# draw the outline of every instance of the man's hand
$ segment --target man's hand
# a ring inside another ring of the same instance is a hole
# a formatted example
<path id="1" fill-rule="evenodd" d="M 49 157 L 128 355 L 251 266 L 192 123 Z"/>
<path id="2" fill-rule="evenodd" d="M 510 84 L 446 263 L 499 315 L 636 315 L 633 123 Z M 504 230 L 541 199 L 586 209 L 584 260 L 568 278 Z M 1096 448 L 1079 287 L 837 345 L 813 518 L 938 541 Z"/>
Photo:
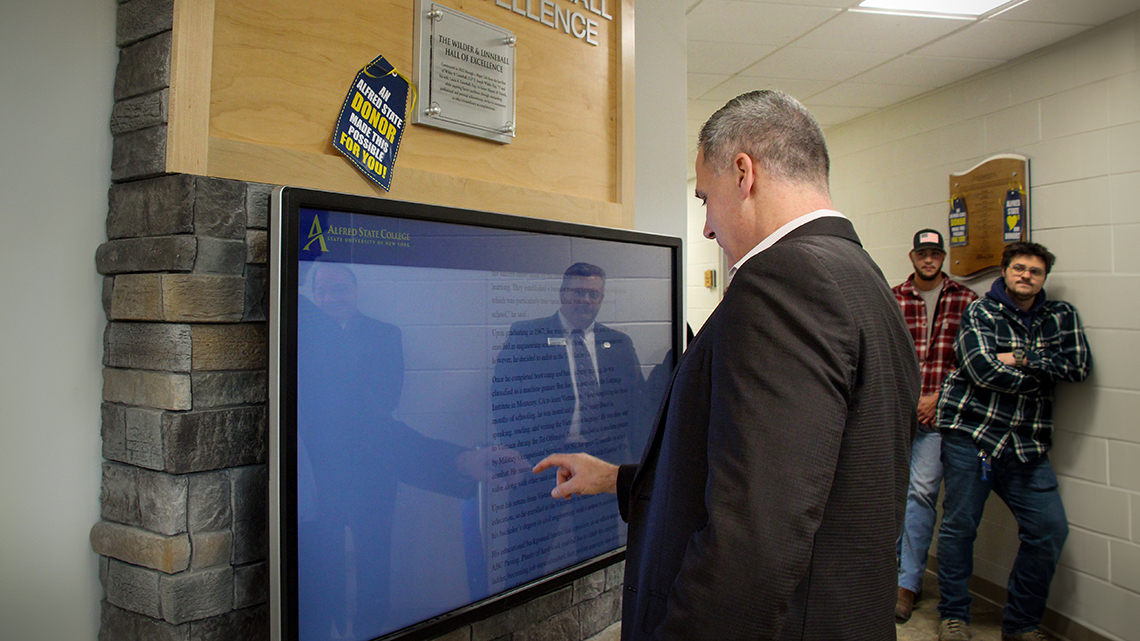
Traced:
<path id="1" fill-rule="evenodd" d="M 917 415 L 919 423 L 926 425 L 932 425 L 936 416 L 936 410 L 939 393 L 920 396 L 917 408 Z"/>
<path id="2" fill-rule="evenodd" d="M 997 357 L 1000 362 L 1008 366 L 1012 367 L 1016 366 L 1016 360 L 1012 352 L 998 353 Z"/>
<path id="3" fill-rule="evenodd" d="M 573 454 L 553 454 L 539 462 L 533 469 L 533 473 L 539 473 L 551 467 L 557 467 L 557 484 L 550 494 L 555 498 L 569 498 L 575 494 L 582 495 L 590 495 L 604 493 L 616 494 L 617 488 L 618 466 L 584 453 Z"/>

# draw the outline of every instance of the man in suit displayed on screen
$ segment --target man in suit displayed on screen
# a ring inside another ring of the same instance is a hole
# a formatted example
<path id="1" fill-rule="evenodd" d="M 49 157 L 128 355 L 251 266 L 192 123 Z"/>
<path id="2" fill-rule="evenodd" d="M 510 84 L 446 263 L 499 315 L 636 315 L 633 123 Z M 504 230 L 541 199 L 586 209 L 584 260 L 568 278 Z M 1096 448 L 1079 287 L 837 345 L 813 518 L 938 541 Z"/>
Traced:
<path id="1" fill-rule="evenodd" d="M 716 240 L 733 264 L 726 294 L 680 360 L 639 465 L 617 466 L 584 453 L 552 455 L 534 469 L 559 468 L 553 497 L 616 492 L 621 513 L 629 523 L 622 624 L 623 640 L 790 639 L 881 641 L 895 638 L 894 608 L 896 599 L 895 543 L 902 525 L 911 439 L 915 429 L 919 382 L 913 344 L 884 276 L 862 247 L 850 221 L 832 209 L 828 184 L 829 160 L 822 130 L 802 105 L 779 91 L 757 91 L 737 97 L 711 116 L 700 132 L 695 194 L 706 204 L 706 237 Z"/>
<path id="2" fill-rule="evenodd" d="M 311 273 L 313 301 L 299 297 L 298 304 L 298 470 L 298 536 L 303 553 L 299 558 L 298 577 L 303 607 L 298 616 L 302 639 L 372 638 L 410 622 L 395 620 L 402 613 L 390 613 L 391 534 L 399 482 L 461 499 L 472 496 L 477 488 L 471 451 L 456 444 L 424 436 L 394 417 L 404 383 L 404 362 L 401 332 L 397 326 L 363 315 L 358 308 L 358 285 L 353 271 L 343 264 L 319 263 Z"/>
<path id="3" fill-rule="evenodd" d="M 518 455 L 505 493 L 495 492 L 500 484 L 492 484 L 492 499 L 505 507 L 526 505 L 529 511 L 545 503 L 535 514 L 520 516 L 517 508 L 503 512 L 516 515 L 502 547 L 513 549 L 523 544 L 522 554 L 534 553 L 536 561 L 513 570 L 512 584 L 533 578 L 621 545 L 623 541 L 612 497 L 595 497 L 575 505 L 550 506 L 544 488 L 530 482 L 530 468 L 548 454 L 572 448 L 611 460 L 631 462 L 640 453 L 645 437 L 642 395 L 644 384 L 639 361 L 630 336 L 596 321 L 605 299 L 606 273 L 597 266 L 579 261 L 565 270 L 559 292 L 560 307 L 553 315 L 513 323 L 497 359 L 491 386 L 496 448 L 512 448 Z"/>
<path id="4" fill-rule="evenodd" d="M 497 410 L 496 415 L 520 415 L 519 409 L 540 410 L 543 416 L 523 421 L 551 447 L 563 447 L 572 443 L 596 455 L 623 458 L 638 454 L 643 443 L 630 443 L 628 431 L 639 415 L 638 403 L 643 381 L 639 360 L 629 335 L 595 321 L 605 298 L 605 271 L 597 266 L 582 262 L 572 265 L 565 271 L 559 292 L 560 308 L 550 317 L 514 322 L 509 331 L 501 355 L 511 359 L 498 358 L 493 381 L 493 404 L 499 406 L 497 399 L 509 399 L 515 408 Z"/>

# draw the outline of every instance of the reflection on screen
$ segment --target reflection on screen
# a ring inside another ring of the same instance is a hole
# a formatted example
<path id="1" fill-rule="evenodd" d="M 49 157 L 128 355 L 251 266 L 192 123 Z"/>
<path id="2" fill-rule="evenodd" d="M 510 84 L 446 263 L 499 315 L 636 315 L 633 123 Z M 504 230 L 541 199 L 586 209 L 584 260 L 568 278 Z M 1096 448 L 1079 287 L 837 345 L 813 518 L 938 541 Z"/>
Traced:
<path id="1" fill-rule="evenodd" d="M 314 252 L 314 232 L 304 235 L 297 296 L 297 522 L 300 639 L 372 639 L 575 565 L 624 544 L 625 529 L 611 495 L 564 501 L 550 498 L 553 477 L 529 472 L 542 457 L 558 451 L 586 451 L 614 463 L 634 462 L 641 454 L 672 358 L 671 250 L 610 242 L 302 210 L 303 229 L 319 230 L 326 247 Z M 357 240 L 339 251 L 332 229 Z"/>

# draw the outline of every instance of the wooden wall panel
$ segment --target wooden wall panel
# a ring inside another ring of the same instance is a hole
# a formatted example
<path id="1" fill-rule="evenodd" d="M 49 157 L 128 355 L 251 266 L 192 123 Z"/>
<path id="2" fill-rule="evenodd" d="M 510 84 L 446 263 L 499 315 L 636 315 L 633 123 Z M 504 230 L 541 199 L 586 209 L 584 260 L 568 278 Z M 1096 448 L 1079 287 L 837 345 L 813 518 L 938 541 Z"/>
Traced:
<path id="1" fill-rule="evenodd" d="M 214 0 L 176 0 L 174 6 L 171 60 L 170 94 L 168 104 L 167 150 L 167 169 L 172 173 L 206 174 L 209 140 L 208 136 L 213 38 Z"/>
<path id="2" fill-rule="evenodd" d="M 494 0 L 445 0 L 441 3 L 514 32 L 519 41 L 516 53 L 517 137 L 508 145 L 409 123 L 399 151 L 390 195 L 364 178 L 331 146 L 331 135 L 341 104 L 357 71 L 380 54 L 409 76 L 412 68 L 413 0 L 323 0 L 213 0 L 210 64 L 208 134 L 179 132 L 191 141 L 207 140 L 205 175 L 303 186 L 615 226 L 632 226 L 633 160 L 632 0 L 608 0 L 607 10 L 615 20 L 599 19 L 598 47 L 500 7 Z M 582 5 L 556 0 L 560 7 L 585 12 Z M 179 167 L 192 166 L 184 157 Z"/>
<path id="3" fill-rule="evenodd" d="M 249 181 L 303 186 L 341 192 L 362 194 L 416 202 L 422 202 L 613 227 L 633 228 L 624 219 L 626 212 L 621 204 L 592 200 L 535 189 L 499 184 L 410 168 L 398 169 L 400 180 L 394 181 L 392 191 L 387 193 L 354 170 L 344 171 L 344 159 L 339 156 L 306 153 L 272 146 L 235 142 L 212 137 L 210 147 L 211 164 L 240 170 L 241 176 L 233 175 L 222 176 Z M 320 177 L 320 184 L 311 184 L 312 177 Z"/>

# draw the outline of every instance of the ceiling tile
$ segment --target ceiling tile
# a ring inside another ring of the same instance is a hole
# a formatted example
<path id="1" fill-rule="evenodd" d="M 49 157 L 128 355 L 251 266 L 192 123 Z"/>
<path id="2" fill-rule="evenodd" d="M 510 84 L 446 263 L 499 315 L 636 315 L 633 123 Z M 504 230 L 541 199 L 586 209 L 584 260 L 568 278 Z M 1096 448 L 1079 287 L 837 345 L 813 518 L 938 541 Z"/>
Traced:
<path id="1" fill-rule="evenodd" d="M 820 105 L 846 107 L 880 108 L 896 103 L 925 92 L 927 88 L 919 87 L 879 84 L 867 84 L 851 82 L 846 82 L 811 96 L 807 103 L 814 105 Z"/>
<path id="2" fill-rule="evenodd" d="M 864 107 L 843 107 L 807 104 L 806 105 L 821 127 L 825 128 L 843 123 L 874 111 L 874 108 Z"/>
<path id="3" fill-rule="evenodd" d="M 753 65 L 740 72 L 741 75 L 777 78 L 793 78 L 805 80 L 818 80 L 835 81 L 844 80 L 884 63 L 891 58 L 892 54 L 852 51 L 837 51 L 833 49 L 810 49 L 794 47 L 784 47 L 772 53 Z"/>
<path id="4" fill-rule="evenodd" d="M 728 0 L 705 0 L 686 16 L 687 36 L 690 41 L 703 41 L 723 43 L 745 43 L 772 46 L 781 46 L 789 42 L 798 35 L 819 25 L 840 13 L 839 9 L 791 4 L 773 4 L 765 2 L 744 2 Z"/>
<path id="5" fill-rule="evenodd" d="M 1089 27 L 1084 26 L 1037 22 L 1023 22 L 1003 20 L 987 20 L 975 24 L 961 32 L 953 34 L 915 52 L 924 56 L 997 59 L 1009 60 L 1080 33 Z"/>
<path id="6" fill-rule="evenodd" d="M 766 4 L 804 6 L 827 7 L 837 9 L 841 9 L 858 6 L 862 0 L 742 0 L 750 2 L 761 2 Z"/>
<path id="7" fill-rule="evenodd" d="M 877 52 L 899 55 L 911 52 L 915 48 L 967 26 L 973 22 L 964 20 L 920 17 L 858 12 L 844 12 L 839 16 L 793 42 L 796 47 L 818 48 L 845 51 Z"/>
<path id="8" fill-rule="evenodd" d="M 687 76 L 687 95 L 690 100 L 701 98 L 704 93 L 731 77 L 727 75 L 714 74 L 688 73 Z"/>
<path id="9" fill-rule="evenodd" d="M 687 72 L 692 73 L 699 73 L 732 75 L 751 65 L 774 50 L 771 46 L 748 44 L 689 41 L 687 45 Z"/>
<path id="10" fill-rule="evenodd" d="M 785 92 L 801 101 L 805 98 L 820 92 L 835 83 L 820 81 L 809 81 L 794 79 L 781 79 L 734 76 L 715 88 L 707 92 L 702 96 L 703 100 L 720 101 L 721 104 L 741 94 L 751 91 L 766 89 L 777 89 Z"/>
<path id="11" fill-rule="evenodd" d="M 855 82 L 918 86 L 931 89 L 947 85 L 1003 63 L 1003 60 L 976 58 L 942 58 L 925 56 L 907 55 L 890 61 L 852 79 Z"/>
<path id="12" fill-rule="evenodd" d="M 983 21 L 902 16 L 850 11 L 860 0 L 688 0 L 687 24 L 689 118 L 692 131 L 727 100 L 747 91 L 765 88 L 780 88 L 806 103 L 825 126 L 831 126 L 983 72 L 994 67 L 1140 9 L 1139 0 L 1028 0 L 1004 12 Z"/>
<path id="13" fill-rule="evenodd" d="M 1030 0 L 997 15 L 992 19 L 1075 24 L 1090 26 L 1100 25 L 1133 12 L 1140 8 L 1136 0 Z"/>

